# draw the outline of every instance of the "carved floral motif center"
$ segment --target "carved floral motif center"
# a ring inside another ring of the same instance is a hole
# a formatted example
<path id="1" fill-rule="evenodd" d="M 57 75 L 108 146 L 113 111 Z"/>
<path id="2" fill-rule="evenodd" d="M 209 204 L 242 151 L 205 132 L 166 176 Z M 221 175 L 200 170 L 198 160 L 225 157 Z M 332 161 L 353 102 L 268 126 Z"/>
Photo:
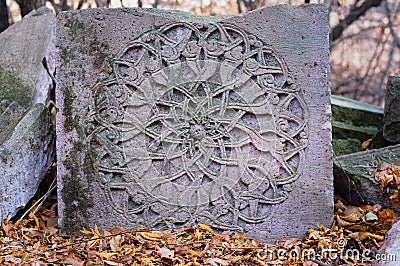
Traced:
<path id="1" fill-rule="evenodd" d="M 128 44 L 113 59 L 113 73 L 95 88 L 95 110 L 89 124 L 93 130 L 88 130 L 92 150 L 97 154 L 96 164 L 99 170 L 99 183 L 105 196 L 112 207 L 133 223 L 148 227 L 185 225 L 190 226 L 200 221 L 219 229 L 244 230 L 251 224 L 264 222 L 274 207 L 287 199 L 291 190 L 291 185 L 301 173 L 308 136 L 306 127 L 308 115 L 300 90 L 285 65 L 267 44 L 233 26 L 217 23 L 206 24 L 174 23 L 149 32 Z"/>

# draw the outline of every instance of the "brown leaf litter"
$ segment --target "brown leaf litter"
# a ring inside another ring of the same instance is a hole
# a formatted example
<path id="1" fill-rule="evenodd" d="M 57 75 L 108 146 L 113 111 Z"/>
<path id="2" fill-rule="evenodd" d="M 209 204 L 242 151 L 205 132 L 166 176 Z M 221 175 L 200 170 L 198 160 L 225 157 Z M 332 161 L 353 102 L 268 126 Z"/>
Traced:
<path id="1" fill-rule="evenodd" d="M 337 199 L 335 205 L 335 220 L 330 229 L 320 224 L 317 230 L 309 229 L 305 238 L 301 239 L 294 238 L 280 241 L 273 245 L 259 242 L 246 237 L 243 233 L 237 232 L 233 234 L 214 232 L 208 225 L 200 224 L 193 228 L 184 228 L 177 230 L 155 231 L 149 231 L 145 229 L 127 230 L 117 227 L 108 231 L 104 230 L 100 231 L 97 227 L 82 230 L 82 236 L 77 238 L 68 238 L 60 236 L 54 222 L 55 217 L 55 205 L 50 210 L 42 208 L 37 214 L 30 213 L 29 218 L 17 223 L 3 221 L 0 232 L 0 265 L 32 265 L 36 266 L 55 265 L 89 266 L 94 265 L 194 265 L 209 265 L 214 266 L 237 265 L 304 265 L 308 266 L 325 265 L 368 265 L 373 257 L 374 252 L 383 244 L 385 233 L 394 221 L 394 212 L 389 209 L 382 209 L 379 205 L 347 206 Z M 368 256 L 363 256 L 368 251 Z M 348 256 L 349 250 L 352 256 Z"/>
<path id="2" fill-rule="evenodd" d="M 385 233 L 395 221 L 395 215 L 392 209 L 383 208 L 379 205 L 348 206 L 338 196 L 335 201 L 335 213 L 333 225 L 329 228 L 319 224 L 317 229 L 309 229 L 303 239 L 292 238 L 278 241 L 274 244 L 266 244 L 247 237 L 243 233 L 215 232 L 208 225 L 200 224 L 193 228 L 182 228 L 178 230 L 150 231 L 143 228 L 132 230 L 116 227 L 109 230 L 101 230 L 96 226 L 89 229 L 82 229 L 80 237 L 74 238 L 63 237 L 58 234 L 56 204 L 47 209 L 41 207 L 37 213 L 30 212 L 27 218 L 15 223 L 3 221 L 0 230 L 0 265 L 30 265 L 34 266 L 61 265 L 83 266 L 102 265 L 118 266 L 127 265 L 145 265 L 152 266 L 165 265 L 198 266 L 202 265 L 219 266 L 232 265 L 236 266 L 259 265 L 293 265 L 316 266 L 339 265 L 369 265 L 374 258 L 378 248 L 383 244 Z M 381 165 L 374 177 L 379 181 L 382 191 L 388 187 L 400 190 L 400 167 L 393 165 Z M 393 194 L 392 197 L 398 199 L 398 194 Z"/>

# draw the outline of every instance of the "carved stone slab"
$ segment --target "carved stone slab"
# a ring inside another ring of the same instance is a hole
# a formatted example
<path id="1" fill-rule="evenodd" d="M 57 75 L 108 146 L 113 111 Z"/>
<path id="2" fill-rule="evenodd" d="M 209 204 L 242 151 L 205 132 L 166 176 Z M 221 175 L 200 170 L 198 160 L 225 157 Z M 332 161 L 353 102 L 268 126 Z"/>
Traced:
<path id="1" fill-rule="evenodd" d="M 59 214 L 62 231 L 66 234 L 75 234 L 84 226 L 97 225 L 108 228 L 118 225 L 130 228 L 137 226 L 156 229 L 207 224 L 218 230 L 240 230 L 260 240 L 273 241 L 282 237 L 302 236 L 307 229 L 321 223 L 330 226 L 333 216 L 333 195 L 330 108 L 328 35 L 327 12 L 321 4 L 293 7 L 283 5 L 260 9 L 242 16 L 230 17 L 198 17 L 182 12 L 135 9 L 86 10 L 62 13 L 59 17 L 57 40 L 59 49 L 57 103 L 59 110 L 57 119 L 58 149 Z"/>
<path id="2" fill-rule="evenodd" d="M 399 103 L 400 97 L 400 74 L 395 76 L 390 76 L 388 79 L 387 88 L 385 94 L 385 109 L 384 122 L 383 135 L 386 140 L 393 143 L 400 143 L 400 117 L 399 119 L 400 111 L 400 107 Z"/>

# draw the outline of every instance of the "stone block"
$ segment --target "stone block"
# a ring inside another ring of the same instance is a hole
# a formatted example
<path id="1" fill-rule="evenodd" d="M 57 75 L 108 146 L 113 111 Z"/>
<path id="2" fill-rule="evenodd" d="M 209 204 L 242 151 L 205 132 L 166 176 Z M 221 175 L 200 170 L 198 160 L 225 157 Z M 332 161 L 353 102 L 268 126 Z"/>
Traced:
<path id="1" fill-rule="evenodd" d="M 10 135 L 0 146 L 0 180 L 4 185 L 0 186 L 0 212 L 7 220 L 15 215 L 19 209 L 24 208 L 27 203 L 35 194 L 40 183 L 53 161 L 55 154 L 55 135 L 52 128 L 53 126 L 50 120 L 50 116 L 43 104 L 38 103 L 31 107 L 14 128 Z"/>
<path id="2" fill-rule="evenodd" d="M 0 102 L 0 125 L 2 125 L 0 129 L 0 145 L 5 141 L 12 132 L 14 128 L 18 123 L 23 116 L 25 109 L 17 103 L 6 100 L 4 100 Z"/>
<path id="3" fill-rule="evenodd" d="M 351 138 L 360 140 L 361 142 L 370 138 L 378 132 L 383 126 L 383 117 L 384 111 L 382 107 L 372 105 L 335 95 L 331 95 L 332 111 L 332 123 L 333 139 L 346 139 Z"/>
<path id="4" fill-rule="evenodd" d="M 388 141 L 392 143 L 400 143 L 400 75 L 395 76 L 390 76 L 388 80 L 387 87 L 385 95 L 384 124 L 383 137 Z"/>
<path id="5" fill-rule="evenodd" d="M 0 178 L 0 182 L 4 185 L 0 186 L 0 211 L 7 220 L 15 215 L 19 209 L 23 208 L 35 194 L 40 183 L 54 159 L 55 153 L 55 136 L 49 113 L 45 107 L 49 99 L 49 91 L 53 84 L 50 73 L 55 73 L 55 36 L 56 18 L 49 8 L 41 8 L 32 12 L 0 34 Z"/>
<path id="6" fill-rule="evenodd" d="M 15 101 L 20 105 L 27 108 L 36 103 L 46 104 L 49 99 L 49 88 L 52 84 L 52 80 L 48 72 L 54 73 L 55 69 L 55 42 L 56 20 L 52 10 L 44 7 L 30 13 L 22 20 L 14 24 L 0 34 L 0 101 L 5 100 Z M 43 60 L 46 60 L 47 71 L 43 64 Z"/>
<path id="7" fill-rule="evenodd" d="M 379 168 L 379 164 L 384 164 L 382 163 L 400 165 L 400 145 L 394 145 L 388 147 L 349 154 L 336 157 L 334 161 L 334 178 L 335 192 L 345 199 L 348 204 L 352 205 L 371 204 L 371 205 L 380 204 L 385 208 L 391 208 L 398 212 L 400 211 L 397 206 L 393 206 L 389 197 L 395 192 L 392 191 L 381 192 L 379 182 L 375 180 L 374 175 Z"/>
<path id="8" fill-rule="evenodd" d="M 271 242 L 284 237 L 303 237 L 308 228 L 315 228 L 319 222 L 330 227 L 333 217 L 333 193 L 328 29 L 327 10 L 323 5 L 306 5 L 298 7 L 282 5 L 265 7 L 239 16 L 219 17 L 201 17 L 182 12 L 139 9 L 96 9 L 64 12 L 58 16 L 57 45 L 59 50 L 56 97 L 58 106 L 57 123 L 59 222 L 62 233 L 74 235 L 83 227 L 97 225 L 103 228 L 117 226 L 159 229 L 206 224 L 217 230 L 238 230 L 260 240 Z"/>

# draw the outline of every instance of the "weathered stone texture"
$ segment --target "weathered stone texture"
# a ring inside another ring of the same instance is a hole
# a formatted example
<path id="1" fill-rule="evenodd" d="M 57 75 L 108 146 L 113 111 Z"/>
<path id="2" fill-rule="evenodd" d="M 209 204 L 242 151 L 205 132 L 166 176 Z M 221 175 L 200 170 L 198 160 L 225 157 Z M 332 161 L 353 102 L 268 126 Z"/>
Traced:
<path id="1" fill-rule="evenodd" d="M 53 161 L 55 154 L 55 136 L 51 121 L 45 105 L 49 99 L 49 91 L 53 82 L 48 72 L 54 73 L 55 67 L 55 33 L 56 19 L 51 10 L 46 8 L 42 8 L 32 12 L 21 21 L 13 25 L 0 34 L 0 182 L 4 185 L 0 186 L 0 212 L 8 219 L 15 215 L 19 209 L 23 208 L 34 195 L 42 179 Z M 46 61 L 47 71 L 43 64 L 44 60 Z"/>
<path id="2" fill-rule="evenodd" d="M 0 178 L 3 185 L 0 186 L 0 212 L 8 219 L 14 216 L 19 209 L 24 207 L 36 192 L 41 180 L 45 175 L 54 158 L 55 154 L 54 143 L 55 145 L 55 136 L 52 129 L 52 124 L 47 109 L 41 104 L 36 104 L 31 108 L 29 108 L 27 112 L 15 127 L 5 142 L 0 145 Z"/>
<path id="3" fill-rule="evenodd" d="M 392 205 L 389 197 L 394 191 L 387 193 L 382 193 L 378 181 L 376 181 L 373 175 L 378 169 L 378 163 L 396 164 L 396 165 L 400 164 L 400 144 L 388 147 L 355 153 L 336 157 L 334 161 L 334 174 L 335 192 L 345 199 L 350 205 L 373 204 L 380 204 L 386 208 L 393 208 L 399 211 L 399 209 Z"/>
<path id="4" fill-rule="evenodd" d="M 240 230 L 260 240 L 273 241 L 282 237 L 303 236 L 307 229 L 321 223 L 330 226 L 333 216 L 333 196 L 328 34 L 327 12 L 323 5 L 309 5 L 294 7 L 281 5 L 257 10 L 240 16 L 226 17 L 198 17 L 182 12 L 136 9 L 99 9 L 65 12 L 58 17 L 57 45 L 60 52 L 57 75 L 57 127 L 59 206 L 60 227 L 63 233 L 75 234 L 84 226 L 97 225 L 108 228 L 117 225 L 127 227 L 139 226 L 157 229 L 206 223 L 218 230 Z"/>
<path id="5" fill-rule="evenodd" d="M 384 128 L 383 135 L 386 140 L 393 143 L 400 143 L 400 75 L 396 76 L 390 76 L 388 80 L 387 87 L 385 95 L 385 101 Z"/>
<path id="6" fill-rule="evenodd" d="M 14 101 L 26 108 L 35 103 L 39 103 L 46 104 L 48 100 L 48 92 L 52 82 L 50 77 L 42 62 L 45 57 L 50 72 L 54 74 L 55 66 L 55 32 L 56 20 L 54 14 L 50 9 L 43 7 L 30 13 L 21 21 L 14 24 L 0 34 L 0 101 L 4 99 Z"/>
<path id="7" fill-rule="evenodd" d="M 0 102 L 0 126 L 1 124 L 0 133 L 0 145 L 5 141 L 12 132 L 22 117 L 25 111 L 25 108 L 24 108 L 17 103 L 6 100 L 4 100 Z"/>
<path id="8" fill-rule="evenodd" d="M 379 130 L 383 127 L 383 117 L 384 111 L 382 107 L 367 104 L 343 97 L 335 95 L 331 95 L 332 120 L 333 150 L 336 156 L 338 156 L 355 152 L 361 151 L 361 143 L 377 134 Z"/>
<path id="9" fill-rule="evenodd" d="M 386 232 L 385 239 L 384 243 L 377 253 L 382 260 L 374 260 L 371 265 L 374 266 L 395 266 L 399 265 L 400 259 L 400 221 L 398 221 L 392 225 L 391 229 Z"/>

